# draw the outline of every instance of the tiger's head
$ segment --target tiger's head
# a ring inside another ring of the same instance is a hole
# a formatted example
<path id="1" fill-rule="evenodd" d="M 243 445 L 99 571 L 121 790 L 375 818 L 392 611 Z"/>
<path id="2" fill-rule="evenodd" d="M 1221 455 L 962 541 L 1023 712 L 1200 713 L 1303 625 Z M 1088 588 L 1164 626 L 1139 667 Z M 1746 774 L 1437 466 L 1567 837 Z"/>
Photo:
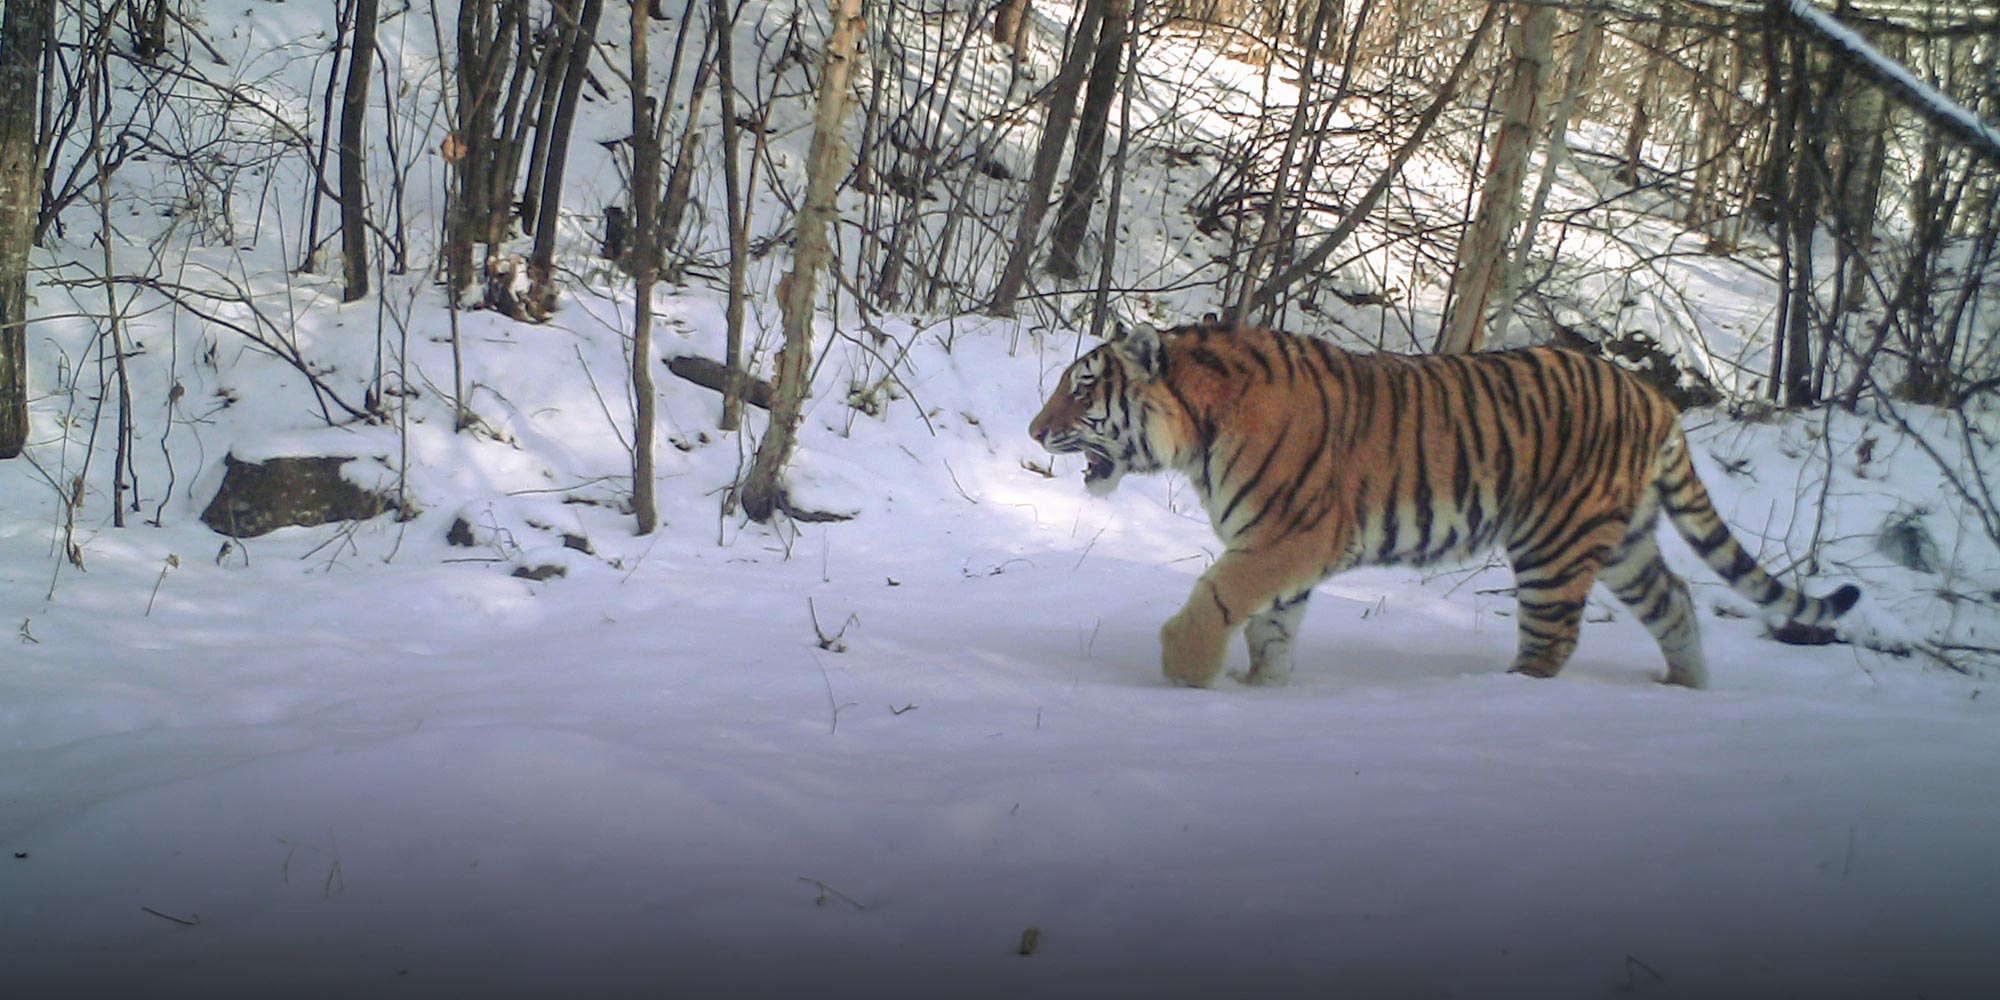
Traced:
<path id="1" fill-rule="evenodd" d="M 1164 373 L 1164 356 L 1159 333 L 1149 325 L 1141 324 L 1129 330 L 1122 329 L 1107 342 L 1075 360 L 1063 374 L 1055 390 L 1028 427 L 1030 435 L 1052 454 L 1083 452 L 1087 462 L 1084 478 L 1087 491 L 1096 497 L 1110 494 L 1127 472 L 1156 472 L 1165 466 L 1152 432 L 1155 405 L 1149 389 Z"/>

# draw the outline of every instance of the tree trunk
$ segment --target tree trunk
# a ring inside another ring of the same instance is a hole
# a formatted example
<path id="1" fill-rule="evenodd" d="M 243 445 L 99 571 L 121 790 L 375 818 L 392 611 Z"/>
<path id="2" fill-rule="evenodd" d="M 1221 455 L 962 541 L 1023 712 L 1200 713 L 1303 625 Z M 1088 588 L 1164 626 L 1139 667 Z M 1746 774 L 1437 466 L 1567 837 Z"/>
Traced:
<path id="1" fill-rule="evenodd" d="M 1100 25 L 1083 107 L 1077 121 L 1077 136 L 1069 177 L 1053 228 L 1048 272 L 1065 279 L 1077 278 L 1082 272 L 1080 258 L 1083 239 L 1087 232 L 1091 211 L 1099 193 L 1109 114 L 1120 81 L 1130 10 L 1130 0 L 1104 0 L 1105 9 Z"/>
<path id="2" fill-rule="evenodd" d="M 836 191 L 849 163 L 840 133 L 844 123 L 861 26 L 861 0 L 832 0 L 833 24 L 823 54 L 813 136 L 808 152 L 806 189 L 795 227 L 793 268 L 780 282 L 777 290 L 785 340 L 777 358 L 776 383 L 769 427 L 757 450 L 739 498 L 747 517 L 767 523 L 783 501 L 780 478 L 794 445 L 796 428 L 810 386 L 812 325 L 818 273 L 832 257 L 828 228 L 837 218 Z"/>
<path id="3" fill-rule="evenodd" d="M 689 197 L 694 169 L 704 136 L 699 120 L 703 102 L 717 63 L 714 55 L 715 23 L 711 18 L 698 62 L 686 108 L 683 130 L 678 142 L 674 167 L 666 183 L 666 191 L 660 207 L 659 240 L 662 250 L 672 250 L 678 243 Z"/>
<path id="4" fill-rule="evenodd" d="M 1512 56 L 1500 127 L 1495 134 L 1477 211 L 1459 243 L 1452 299 L 1436 345 L 1436 353 L 1466 353 L 1477 349 L 1481 342 L 1488 304 L 1493 298 L 1504 275 L 1507 247 L 1520 214 L 1522 188 L 1531 147 L 1539 121 L 1545 69 L 1551 58 L 1555 9 L 1537 3 L 1518 10 L 1516 23 L 1509 33 Z"/>
<path id="5" fill-rule="evenodd" d="M 1498 295 L 1490 316 L 1488 341 L 1499 341 L 1505 336 L 1526 275 L 1537 232 L 1560 165 L 1569 159 L 1565 136 L 1578 99 L 1597 59 L 1603 13 L 1595 9 L 1586 11 L 1572 50 L 1561 98 L 1550 114 L 1542 173 L 1503 273 L 1498 280 Z"/>
<path id="6" fill-rule="evenodd" d="M 630 14 L 630 90 L 633 154 L 630 199 L 634 227 L 632 261 L 634 284 L 634 331 L 630 370 L 634 402 L 632 506 L 639 535 L 649 534 L 658 526 L 654 484 L 653 434 L 655 419 L 654 387 L 651 373 L 653 309 L 652 297 L 660 260 L 656 219 L 661 163 L 660 137 L 655 121 L 655 103 L 647 92 L 650 64 L 648 40 L 649 17 L 645 6 L 634 2 Z"/>
<path id="7" fill-rule="evenodd" d="M 1837 171 L 1834 178 L 1836 211 L 1850 239 L 1841 244 L 1842 251 L 1864 254 L 1873 246 L 1881 191 L 1885 172 L 1890 121 L 1886 93 L 1865 76 L 1843 72 L 1837 94 L 1836 136 L 1838 144 Z M 1852 268 L 1852 279 L 1841 286 L 1836 312 L 1844 312 L 1860 299 L 1863 290 L 1860 278 L 1862 267 Z M 1900 35 L 1884 35 L 1880 40 L 1886 55 L 1898 57 L 1902 39 Z"/>
<path id="8" fill-rule="evenodd" d="M 1084 7 L 1061 68 L 1052 86 L 1048 114 L 1021 209 L 1011 250 L 986 311 L 996 317 L 1011 317 L 1036 251 L 1036 240 L 1073 122 L 1075 104 L 1105 9 L 1105 0 L 1089 0 Z"/>
<path id="9" fill-rule="evenodd" d="M 1665 50 L 1668 40 L 1668 20 L 1663 9 L 1651 37 L 1651 42 L 1644 56 L 1646 60 L 1635 96 L 1620 166 L 1615 175 L 1621 183 L 1637 186 L 1644 144 L 1650 133 L 1652 120 L 1651 102 L 1655 100 L 1665 60 Z"/>
<path id="10" fill-rule="evenodd" d="M 562 84 L 548 139 L 534 243 L 528 266 L 527 308 L 529 317 L 539 323 L 553 313 L 555 305 L 554 260 L 562 182 L 578 98 L 592 50 L 603 0 L 583 0 L 576 24 L 567 32 L 566 55 Z"/>
<path id="11" fill-rule="evenodd" d="M 453 75 L 456 103 L 452 110 L 454 128 L 444 144 L 443 157 L 451 171 L 443 245 L 440 249 L 449 293 L 455 297 L 470 285 L 474 220 L 484 213 L 483 185 L 479 181 L 492 151 L 487 139 L 490 134 L 492 105 L 486 99 L 484 84 L 489 78 L 487 70 L 492 53 L 487 42 L 493 16 L 493 0 L 462 0 L 456 20 L 457 63 Z"/>
<path id="12" fill-rule="evenodd" d="M 563 77 L 569 54 L 566 40 L 575 14 L 575 0 L 555 0 L 549 29 L 536 35 L 542 39 L 534 73 L 533 114 L 523 115 L 523 136 L 531 129 L 533 138 L 529 148 L 519 201 L 522 227 L 525 234 L 534 235 L 539 220 L 542 191 Z"/>
<path id="13" fill-rule="evenodd" d="M 1017 66 L 1025 61 L 1027 50 L 1027 34 L 1026 30 L 1031 12 L 1031 0 L 1002 0 L 994 16 L 992 37 L 995 42 L 1009 47 L 1012 62 Z"/>
<path id="14" fill-rule="evenodd" d="M 749 250 L 747 244 L 748 209 L 739 162 L 741 137 L 736 115 L 732 36 L 735 21 L 726 0 L 711 0 L 710 16 L 717 36 L 716 72 L 721 122 L 726 211 L 730 249 L 726 319 L 725 364 L 728 370 L 719 429 L 732 432 L 740 426 L 743 394 L 742 350 Z"/>
<path id="15" fill-rule="evenodd" d="M 363 168 L 366 150 L 366 119 L 370 76 L 374 61 L 376 31 L 379 20 L 379 0 L 355 0 L 355 16 L 348 76 L 342 102 L 338 163 L 344 287 L 342 301 L 353 302 L 368 294 L 368 273 L 366 212 L 367 194 Z"/>
<path id="16" fill-rule="evenodd" d="M 539 58 L 524 3 L 523 10 L 515 20 L 513 68 L 497 128 L 494 177 L 489 186 L 492 193 L 485 240 L 490 247 L 504 242 L 508 237 L 509 224 L 518 220 L 524 231 L 527 224 L 525 194 L 518 202 L 513 193 L 518 179 L 523 173 L 524 156 L 530 145 L 528 135 L 536 125 L 535 111 L 549 84 L 539 71 L 547 62 Z"/>
<path id="17" fill-rule="evenodd" d="M 25 447 L 28 433 L 28 405 L 26 317 L 28 260 L 40 210 L 41 163 L 38 151 L 37 111 L 43 49 L 52 39 L 54 0 L 6 0 L 0 16 L 0 460 L 18 456 Z"/>
<path id="18" fill-rule="evenodd" d="M 445 156 L 452 169 L 445 242 L 442 251 L 449 290 L 456 296 L 469 286 L 473 278 L 472 247 L 479 243 L 491 244 L 503 239 L 512 209 L 510 196 L 517 157 L 512 149 L 513 123 L 526 82 L 527 62 L 513 60 L 516 39 L 525 33 L 525 0 L 504 0 L 496 16 L 494 0 L 464 0 L 456 26 L 457 64 L 454 74 L 456 105 L 452 108 L 453 130 L 446 142 Z M 503 93 L 506 119 L 501 121 Z"/>
<path id="19" fill-rule="evenodd" d="M 1784 406 L 1803 406 L 1812 402 L 1809 378 L 1814 287 L 1813 238 L 1818 218 L 1817 160 L 1823 154 L 1822 133 L 1814 119 L 1807 42 L 1803 36 L 1773 31 L 1767 37 L 1768 69 L 1780 95 L 1774 157 L 1785 173 L 1771 193 L 1777 205 L 1780 292 L 1779 319 L 1770 372 L 1772 398 Z"/>
<path id="20" fill-rule="evenodd" d="M 1136 72 L 1127 72 L 1123 76 L 1119 90 L 1120 135 L 1117 149 L 1112 161 L 1111 185 L 1108 194 L 1098 266 L 1098 283 L 1093 295 L 1090 334 L 1093 339 L 1107 339 L 1106 329 L 1111 325 L 1110 297 L 1117 251 L 1121 209 L 1133 132 L 1131 111 L 1134 96 Z M 1139 59 L 1138 32 L 1126 32 L 1128 49 L 1127 67 L 1136 67 Z M 1146 11 L 1146 0 L 1133 0 L 1132 22 L 1135 26 L 1143 22 Z"/>

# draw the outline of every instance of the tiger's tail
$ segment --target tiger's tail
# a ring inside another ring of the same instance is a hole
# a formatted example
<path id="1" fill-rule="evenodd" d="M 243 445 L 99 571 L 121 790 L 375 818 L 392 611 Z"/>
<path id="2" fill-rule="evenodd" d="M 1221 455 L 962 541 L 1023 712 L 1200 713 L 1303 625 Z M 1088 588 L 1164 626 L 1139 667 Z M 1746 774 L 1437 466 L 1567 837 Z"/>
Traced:
<path id="1" fill-rule="evenodd" d="M 1732 535 L 1714 507 L 1704 485 L 1694 472 L 1684 437 L 1676 430 L 1662 447 L 1656 459 L 1655 489 L 1663 506 L 1677 531 L 1703 560 L 1738 593 L 1766 609 L 1800 625 L 1824 627 L 1850 610 L 1862 594 L 1857 586 L 1847 583 L 1825 597 L 1813 598 L 1782 583 L 1766 572 Z"/>

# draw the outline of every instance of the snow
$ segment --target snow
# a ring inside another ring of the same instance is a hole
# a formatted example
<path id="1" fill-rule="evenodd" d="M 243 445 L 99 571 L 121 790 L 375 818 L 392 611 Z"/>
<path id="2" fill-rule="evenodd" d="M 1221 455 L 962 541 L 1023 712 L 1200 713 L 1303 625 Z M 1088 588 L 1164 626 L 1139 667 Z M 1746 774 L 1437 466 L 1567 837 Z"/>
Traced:
<path id="1" fill-rule="evenodd" d="M 409 372 L 408 427 L 324 428 L 296 370 L 182 314 L 134 310 L 141 508 L 125 529 L 110 526 L 109 434 L 97 440 L 75 538 L 83 569 L 65 563 L 62 490 L 87 454 L 92 330 L 57 287 L 40 288 L 32 460 L 0 463 L 0 988 L 5 996 L 791 996 L 1980 997 L 2000 986 L 2000 719 L 1988 663 L 1774 643 L 1674 539 L 1667 556 L 1695 586 L 1713 686 L 1699 693 L 1660 686 L 1660 653 L 1626 611 L 1594 602 L 1576 659 L 1549 682 L 1503 674 L 1516 640 L 1504 568 L 1351 572 L 1318 588 L 1288 688 L 1185 691 L 1160 681 L 1156 634 L 1217 548 L 1185 482 L 1131 477 L 1104 501 L 1085 496 L 1079 460 L 1043 455 L 1024 426 L 1078 345 L 1070 326 L 878 317 L 891 345 L 875 353 L 829 337 L 792 480 L 802 506 L 856 512 L 853 521 L 764 528 L 719 510 L 751 445 L 715 429 L 715 395 L 660 372 L 660 532 L 634 537 L 627 513 L 622 291 L 580 278 L 546 328 L 464 314 L 466 383 L 480 429 L 453 432 L 447 315 L 422 276 L 388 277 L 389 370 Z M 1767 564 L 1788 568 L 1822 537 L 1816 594 L 1853 579 L 1868 590 L 1848 633 L 1875 648 L 1943 641 L 1991 647 L 2000 557 L 1908 432 L 1865 416 L 1808 414 L 1743 424 L 1702 412 L 1687 417 L 1701 471 L 1723 513 Z M 224 456 L 332 453 L 374 486 L 401 469 L 417 515 L 226 542 L 198 522 Z M 339 306 L 336 282 L 292 275 L 275 239 L 240 260 L 258 299 L 350 400 L 374 367 L 376 302 Z M 721 298 L 700 284 L 661 292 L 657 355 L 721 353 Z M 1929 530 L 1946 565 L 1918 574 L 1876 550 L 1876 528 L 1900 515 Z M 1941 414 L 1917 413 L 1911 431 L 1959 462 L 1992 461 L 1991 446 Z M 242 31 L 308 39 L 299 5 L 258 6 Z M 1718 277 L 1712 316 L 1754 314 L 1756 288 Z M 845 401 L 908 349 L 870 415 Z M 1135 214 L 1177 247 L 1167 195 Z M 566 575 L 538 583 L 510 572 L 554 562 Z M 444 541 L 457 518 L 472 526 L 471 548 Z"/>

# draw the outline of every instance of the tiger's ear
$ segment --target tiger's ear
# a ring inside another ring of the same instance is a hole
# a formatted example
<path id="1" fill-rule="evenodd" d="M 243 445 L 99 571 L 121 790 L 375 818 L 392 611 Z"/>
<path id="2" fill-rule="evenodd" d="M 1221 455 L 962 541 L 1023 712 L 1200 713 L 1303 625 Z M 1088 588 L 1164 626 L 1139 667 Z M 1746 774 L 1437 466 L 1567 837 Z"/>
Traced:
<path id="1" fill-rule="evenodd" d="M 1142 322 L 1128 328 L 1120 324 L 1116 329 L 1111 342 L 1114 349 L 1124 360 L 1138 372 L 1149 378 L 1157 376 L 1162 370 L 1162 344 L 1157 330 L 1150 324 Z"/>

